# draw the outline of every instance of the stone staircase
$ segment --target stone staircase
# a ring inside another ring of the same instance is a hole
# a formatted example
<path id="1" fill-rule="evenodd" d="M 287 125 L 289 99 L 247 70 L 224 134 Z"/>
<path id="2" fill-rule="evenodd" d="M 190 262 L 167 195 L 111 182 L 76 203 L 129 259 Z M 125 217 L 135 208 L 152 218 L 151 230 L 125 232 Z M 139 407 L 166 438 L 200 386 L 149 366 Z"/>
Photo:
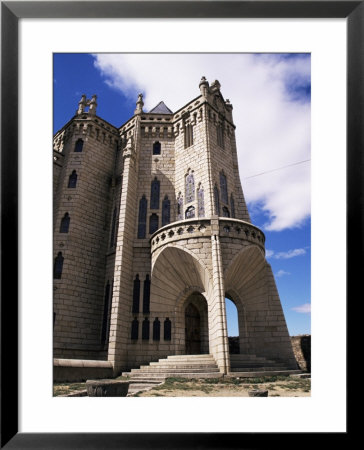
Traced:
<path id="1" fill-rule="evenodd" d="M 138 392 L 151 389 L 157 385 L 164 383 L 165 379 L 169 377 L 198 378 L 220 378 L 224 376 L 220 371 L 213 356 L 208 354 L 203 354 L 199 355 L 179 355 L 169 356 L 156 362 L 152 362 L 148 365 L 143 365 L 137 369 L 133 369 L 129 372 L 123 372 L 122 376 L 128 376 L 130 382 L 128 396 L 131 396 Z M 288 368 L 283 364 L 254 355 L 230 354 L 231 368 L 228 376 L 233 377 L 254 377 L 272 375 L 289 375 L 301 373 L 301 370 L 293 370 Z"/>
<path id="2" fill-rule="evenodd" d="M 293 369 L 286 367 L 284 363 L 280 363 L 275 361 L 249 354 L 230 354 L 230 365 L 231 367 L 229 375 L 236 377 L 252 377 L 274 375 L 289 375 L 301 373 L 303 371 Z"/>
<path id="3" fill-rule="evenodd" d="M 218 367 L 213 356 L 207 355 L 181 355 L 169 356 L 165 359 L 161 359 L 157 362 L 153 362 L 148 365 L 144 365 L 137 369 L 133 369 L 129 372 L 124 372 L 122 376 L 128 376 L 130 382 L 128 396 L 137 392 L 151 389 L 155 386 L 164 383 L 165 379 L 169 377 L 198 378 L 219 378 L 223 376 Z"/>

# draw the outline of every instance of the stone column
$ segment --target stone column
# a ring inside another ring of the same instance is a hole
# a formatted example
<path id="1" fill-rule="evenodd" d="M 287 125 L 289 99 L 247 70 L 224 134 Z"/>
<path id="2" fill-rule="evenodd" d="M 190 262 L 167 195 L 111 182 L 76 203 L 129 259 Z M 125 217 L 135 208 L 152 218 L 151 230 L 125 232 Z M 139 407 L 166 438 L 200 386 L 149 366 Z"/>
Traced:
<path id="1" fill-rule="evenodd" d="M 226 374 L 228 372 L 230 365 L 228 340 L 226 314 L 225 301 L 225 292 L 222 261 L 219 236 L 219 220 L 216 215 L 211 218 L 211 242 L 212 246 L 211 253 L 213 281 L 213 299 L 209 301 L 210 343 L 210 351 L 214 356 L 218 366 L 222 372 Z"/>
<path id="2" fill-rule="evenodd" d="M 138 179 L 137 178 L 137 168 L 138 162 L 136 149 L 137 143 L 130 138 L 123 152 L 124 164 L 122 183 L 122 191 L 120 200 L 119 215 L 119 221 L 115 259 L 113 293 L 109 340 L 108 360 L 112 362 L 114 370 L 114 375 L 118 374 L 126 365 L 127 361 L 127 345 L 130 339 L 130 307 L 132 296 L 132 266 L 131 262 L 133 258 L 134 227 L 129 225 L 135 223 L 136 209 L 136 197 Z"/>

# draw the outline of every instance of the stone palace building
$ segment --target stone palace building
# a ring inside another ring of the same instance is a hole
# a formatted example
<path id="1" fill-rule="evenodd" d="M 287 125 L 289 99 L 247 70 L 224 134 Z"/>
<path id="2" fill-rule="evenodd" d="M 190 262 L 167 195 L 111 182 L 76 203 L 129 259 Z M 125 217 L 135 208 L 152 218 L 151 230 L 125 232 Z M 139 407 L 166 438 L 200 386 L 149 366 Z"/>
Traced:
<path id="1" fill-rule="evenodd" d="M 54 137 L 54 358 L 59 359 L 91 361 L 107 361 L 115 374 L 172 355 L 212 355 L 221 374 L 230 372 L 231 364 L 228 339 L 225 298 L 231 299 L 238 310 L 239 353 L 276 361 L 289 370 L 297 367 L 272 270 L 265 258 L 265 237 L 262 231 L 251 223 L 239 177 L 232 104 L 222 96 L 218 80 L 210 84 L 203 76 L 199 84 L 199 95 L 174 113 L 162 101 L 148 113 L 143 110 L 143 96 L 139 94 L 134 115 L 119 129 L 96 115 L 97 98 L 82 96 L 75 115 Z"/>

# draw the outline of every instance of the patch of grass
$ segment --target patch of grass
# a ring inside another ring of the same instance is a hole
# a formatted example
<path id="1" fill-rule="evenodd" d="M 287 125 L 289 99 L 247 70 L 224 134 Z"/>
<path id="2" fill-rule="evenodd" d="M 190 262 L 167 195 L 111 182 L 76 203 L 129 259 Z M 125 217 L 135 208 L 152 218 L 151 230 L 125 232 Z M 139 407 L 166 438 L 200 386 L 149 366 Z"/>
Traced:
<path id="1" fill-rule="evenodd" d="M 86 383 L 84 382 L 82 383 L 54 383 L 53 388 L 53 395 L 56 396 L 62 395 L 66 395 L 78 390 L 85 389 L 86 389 Z"/>

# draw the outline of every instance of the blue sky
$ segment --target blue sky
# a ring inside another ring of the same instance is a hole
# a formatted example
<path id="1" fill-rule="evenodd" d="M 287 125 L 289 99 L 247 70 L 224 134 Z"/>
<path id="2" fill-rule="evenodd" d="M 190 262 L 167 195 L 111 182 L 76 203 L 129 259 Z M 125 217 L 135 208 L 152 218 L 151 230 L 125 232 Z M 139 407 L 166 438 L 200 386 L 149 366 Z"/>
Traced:
<path id="1" fill-rule="evenodd" d="M 223 96 L 231 100 L 236 131 L 240 176 L 252 222 L 263 230 L 266 236 L 267 259 L 272 267 L 290 335 L 310 333 L 311 280 L 310 163 L 310 139 L 311 63 L 309 54 L 54 54 L 54 132 L 58 131 L 75 113 L 82 94 L 86 94 L 88 99 L 95 93 L 98 101 L 97 114 L 115 126 L 120 126 L 133 115 L 138 92 L 143 92 L 146 112 L 162 99 L 171 110 L 176 110 L 199 94 L 198 85 L 202 75 L 211 82 L 216 79 L 220 81 Z M 237 335 L 234 307 L 227 302 L 229 335 Z"/>

